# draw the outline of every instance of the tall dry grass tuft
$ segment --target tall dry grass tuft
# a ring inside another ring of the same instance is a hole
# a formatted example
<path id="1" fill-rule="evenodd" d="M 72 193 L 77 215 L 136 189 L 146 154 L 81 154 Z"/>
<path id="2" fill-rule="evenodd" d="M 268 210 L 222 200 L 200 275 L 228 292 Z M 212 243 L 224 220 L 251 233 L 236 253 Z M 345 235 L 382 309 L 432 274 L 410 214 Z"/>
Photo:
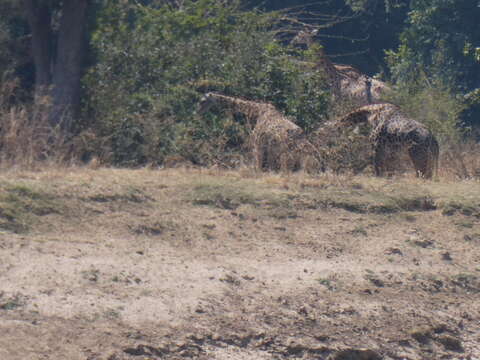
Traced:
<path id="1" fill-rule="evenodd" d="M 65 137 L 59 128 L 52 128 L 48 122 L 49 99 L 46 97 L 35 104 L 19 103 L 15 100 L 18 89 L 18 82 L 14 80 L 0 83 L 0 168 L 18 168 L 30 170 L 36 170 L 47 166 L 64 164 L 67 158 L 68 148 Z"/>
<path id="2" fill-rule="evenodd" d="M 480 144 L 472 140 L 469 140 L 464 142 L 454 142 L 449 144 L 445 144 L 441 152 L 439 168 L 439 177 L 451 180 L 468 179 L 480 179 L 480 158 L 478 154 L 480 153 Z"/>

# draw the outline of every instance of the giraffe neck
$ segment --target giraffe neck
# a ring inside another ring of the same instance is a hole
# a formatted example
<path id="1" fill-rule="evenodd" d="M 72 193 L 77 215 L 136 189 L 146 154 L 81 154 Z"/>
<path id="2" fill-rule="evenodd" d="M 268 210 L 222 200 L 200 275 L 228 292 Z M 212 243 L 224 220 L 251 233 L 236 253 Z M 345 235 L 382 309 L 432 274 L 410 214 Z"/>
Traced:
<path id="1" fill-rule="evenodd" d="M 372 104 L 373 101 L 372 100 L 371 86 L 372 86 L 371 80 L 368 78 L 366 78 L 365 83 L 366 92 L 366 96 L 367 104 Z"/>
<path id="2" fill-rule="evenodd" d="M 218 94 L 214 94 L 215 97 L 220 104 L 231 109 L 232 111 L 244 114 L 248 117 L 250 121 L 256 122 L 259 117 L 269 108 L 269 104 L 256 102 L 228 96 Z"/>
<path id="3" fill-rule="evenodd" d="M 318 49 L 318 63 L 324 70 L 329 79 L 332 83 L 335 82 L 338 76 L 337 71 L 333 63 L 326 54 L 323 48 Z"/>
<path id="4" fill-rule="evenodd" d="M 385 122 L 389 121 L 399 112 L 399 108 L 395 105 L 384 103 L 386 104 L 375 104 L 369 105 L 373 108 L 368 117 L 368 121 L 372 128 L 376 128 L 382 126 Z"/>
<path id="5" fill-rule="evenodd" d="M 370 126 L 374 126 L 373 121 L 374 116 L 372 116 L 372 112 L 368 110 L 364 109 L 360 110 L 357 110 L 352 112 L 348 114 L 340 120 L 339 124 L 341 127 L 346 126 L 358 125 L 363 124 L 369 124 Z"/>

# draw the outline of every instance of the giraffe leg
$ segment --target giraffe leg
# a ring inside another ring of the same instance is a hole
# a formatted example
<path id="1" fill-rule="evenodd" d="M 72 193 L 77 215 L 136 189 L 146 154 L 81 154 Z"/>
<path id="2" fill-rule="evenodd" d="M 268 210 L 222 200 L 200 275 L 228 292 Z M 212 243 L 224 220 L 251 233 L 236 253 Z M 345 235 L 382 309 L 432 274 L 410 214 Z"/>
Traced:
<path id="1" fill-rule="evenodd" d="M 388 145 L 384 145 L 384 153 L 383 162 L 384 166 L 383 168 L 384 174 L 390 177 L 394 175 L 395 172 L 399 169 L 399 165 L 400 155 L 402 151 L 402 146 L 398 143 L 389 142 Z"/>
<path id="2" fill-rule="evenodd" d="M 428 149 L 426 150 L 428 163 L 427 164 L 427 170 L 424 177 L 430 179 L 437 175 L 438 170 L 439 152 L 439 148 L 438 143 L 434 140 L 433 140 L 430 145 Z"/>
<path id="3" fill-rule="evenodd" d="M 256 147 L 255 146 L 254 152 L 254 156 L 255 166 L 256 170 L 261 170 L 261 164 L 262 160 L 261 159 L 261 155 L 258 148 Z"/>
<path id="4" fill-rule="evenodd" d="M 261 145 L 257 144 L 255 144 L 254 147 L 254 156 L 255 166 L 256 170 L 261 171 L 263 170 L 264 166 L 264 162 L 265 158 L 263 149 Z"/>
<path id="5" fill-rule="evenodd" d="M 433 137 L 430 146 L 431 157 L 432 167 L 433 168 L 432 173 L 433 176 L 437 176 L 438 174 L 439 153 L 439 145 L 436 139 L 434 138 Z"/>
<path id="6" fill-rule="evenodd" d="M 273 171 L 287 171 L 289 170 L 284 168 L 288 167 L 288 159 L 285 152 L 282 148 L 282 144 L 275 138 L 270 138 L 268 142 L 264 147 L 265 165 L 266 168 Z"/>
<path id="7" fill-rule="evenodd" d="M 386 149 L 384 144 L 380 142 L 380 143 L 375 144 L 374 149 L 375 154 L 374 159 L 374 164 L 376 176 L 382 176 L 384 172 L 385 168 L 386 153 Z"/>
<path id="8" fill-rule="evenodd" d="M 426 147 L 425 145 L 418 145 L 410 148 L 409 151 L 409 155 L 411 159 L 415 169 L 417 177 L 422 177 L 427 179 L 431 179 L 433 175 L 434 165 L 434 160 L 430 151 Z"/>

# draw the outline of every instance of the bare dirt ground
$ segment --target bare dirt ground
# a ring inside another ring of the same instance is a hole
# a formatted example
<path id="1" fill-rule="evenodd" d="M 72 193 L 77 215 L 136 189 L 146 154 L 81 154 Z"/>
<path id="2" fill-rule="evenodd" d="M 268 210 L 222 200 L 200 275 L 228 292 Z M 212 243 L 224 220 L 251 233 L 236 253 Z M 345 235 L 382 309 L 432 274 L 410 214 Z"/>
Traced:
<path id="1" fill-rule="evenodd" d="M 426 182 L 414 179 L 376 179 L 360 177 L 256 175 L 252 173 L 191 170 L 101 170 L 78 169 L 0 174 L 0 360 L 53 359 L 114 360 L 139 359 L 214 359 L 218 360 L 295 359 L 367 360 L 374 359 L 480 359 L 480 182 Z"/>

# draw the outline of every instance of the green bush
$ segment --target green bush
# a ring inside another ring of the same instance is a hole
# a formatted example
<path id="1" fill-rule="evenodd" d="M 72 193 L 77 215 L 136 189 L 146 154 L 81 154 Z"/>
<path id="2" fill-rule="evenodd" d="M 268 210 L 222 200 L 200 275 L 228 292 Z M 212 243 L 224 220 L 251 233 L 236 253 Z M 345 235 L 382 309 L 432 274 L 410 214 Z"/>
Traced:
<path id="1" fill-rule="evenodd" d="M 199 100 L 204 92 L 214 90 L 230 95 L 271 102 L 305 129 L 310 130 L 323 119 L 327 111 L 328 95 L 324 87 L 323 74 L 318 70 L 306 70 L 299 60 L 305 55 L 284 46 L 274 39 L 275 29 L 279 21 L 275 13 L 266 14 L 254 11 L 241 11 L 239 1 L 205 0 L 185 1 L 180 9 L 170 5 L 148 6 L 113 0 L 107 2 L 101 11 L 96 29 L 92 35 L 92 45 L 96 52 L 97 64 L 89 70 L 84 79 L 87 96 L 87 113 L 94 118 L 94 126 L 98 136 L 108 139 L 109 152 L 99 148 L 99 153 L 111 153 L 113 162 L 120 165 L 132 165 L 146 163 L 161 163 L 169 156 L 180 156 L 194 163 L 206 165 L 218 162 L 234 166 L 247 144 L 249 130 L 241 116 L 220 110 L 200 116 L 195 111 Z"/>

